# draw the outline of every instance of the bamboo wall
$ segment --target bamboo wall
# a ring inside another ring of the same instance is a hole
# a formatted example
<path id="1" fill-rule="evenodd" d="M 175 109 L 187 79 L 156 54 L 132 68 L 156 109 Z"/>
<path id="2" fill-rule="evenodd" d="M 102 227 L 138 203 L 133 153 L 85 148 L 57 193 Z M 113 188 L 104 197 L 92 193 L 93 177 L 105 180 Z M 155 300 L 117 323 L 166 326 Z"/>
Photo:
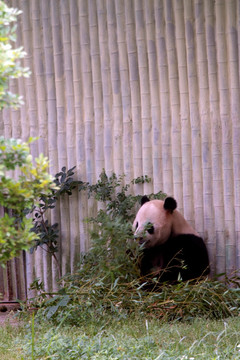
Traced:
<path id="1" fill-rule="evenodd" d="M 33 76 L 11 84 L 11 88 L 24 96 L 25 104 L 18 110 L 5 110 L 0 116 L 0 135 L 28 140 L 29 135 L 40 139 L 31 146 L 34 157 L 42 152 L 50 158 L 50 173 L 55 174 L 65 165 L 69 168 L 77 165 L 76 178 L 94 183 L 104 167 L 107 173 L 126 174 L 126 181 L 141 175 L 149 175 L 154 181 L 134 190 L 141 193 L 163 191 L 177 198 L 179 209 L 205 239 L 210 255 L 213 271 L 230 273 L 240 266 L 240 140 L 239 102 L 240 0 L 13 0 L 8 2 L 23 11 L 19 19 L 17 45 L 23 45 L 28 55 L 24 58 L 24 65 L 30 67 Z M 72 197 L 61 199 L 58 208 L 52 215 L 52 221 L 61 223 L 61 236 L 59 256 L 62 273 L 74 271 L 80 251 L 85 251 L 88 246 L 87 229 L 83 219 L 94 211 L 96 205 L 87 199 L 84 194 L 75 193 Z M 43 278 L 49 289 L 56 288 L 57 266 L 42 249 L 33 256 L 27 255 L 27 286 L 37 277 Z"/>

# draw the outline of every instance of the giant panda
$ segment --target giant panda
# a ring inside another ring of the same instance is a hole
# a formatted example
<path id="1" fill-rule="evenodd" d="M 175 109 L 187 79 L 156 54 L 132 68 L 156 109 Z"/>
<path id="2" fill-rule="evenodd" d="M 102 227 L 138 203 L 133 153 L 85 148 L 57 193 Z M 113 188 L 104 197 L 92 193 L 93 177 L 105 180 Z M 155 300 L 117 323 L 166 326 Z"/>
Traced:
<path id="1" fill-rule="evenodd" d="M 166 282 L 176 282 L 180 279 L 184 281 L 198 278 L 207 275 L 210 271 L 208 253 L 203 240 L 195 230 L 190 225 L 177 209 L 177 203 L 175 199 L 171 197 L 167 197 L 164 201 L 160 200 L 149 200 L 147 196 L 143 196 L 141 200 L 141 207 L 137 213 L 133 223 L 134 239 L 138 242 L 142 249 L 139 263 L 141 275 L 144 277 L 157 278 L 159 283 Z"/>

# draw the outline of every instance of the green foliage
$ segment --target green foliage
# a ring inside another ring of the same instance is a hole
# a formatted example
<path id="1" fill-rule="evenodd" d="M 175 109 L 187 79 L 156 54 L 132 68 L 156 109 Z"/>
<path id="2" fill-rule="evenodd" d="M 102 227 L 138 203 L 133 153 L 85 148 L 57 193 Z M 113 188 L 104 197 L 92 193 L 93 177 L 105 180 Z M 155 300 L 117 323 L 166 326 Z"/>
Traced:
<path id="1" fill-rule="evenodd" d="M 29 69 L 22 67 L 20 61 L 26 54 L 21 47 L 14 49 L 11 44 L 16 41 L 16 26 L 11 24 L 16 22 L 17 18 L 21 11 L 13 8 L 9 8 L 3 1 L 0 1 L 0 110 L 6 106 L 18 106 L 22 103 L 22 99 L 18 95 L 14 94 L 8 90 L 9 83 L 9 79 L 16 78 L 23 76 L 29 76 Z"/>
<path id="2" fill-rule="evenodd" d="M 30 154 L 29 143 L 32 139 L 27 143 L 22 142 L 14 139 L 5 139 L 0 136 L 0 205 L 4 207 L 5 211 L 5 215 L 0 220 L 1 227 L 0 232 L 0 262 L 2 265 L 11 258 L 18 255 L 20 251 L 28 249 L 31 245 L 33 240 L 37 238 L 36 234 L 32 230 L 32 220 L 27 218 L 26 214 L 37 204 L 41 195 L 48 196 L 56 186 L 52 178 L 48 173 L 48 160 L 42 155 L 35 159 L 35 166 Z M 9 176 L 9 170 L 17 170 L 20 174 L 17 180 Z"/>
<path id="3" fill-rule="evenodd" d="M 239 328 L 240 322 L 239 317 L 217 321 L 197 319 L 190 323 L 174 322 L 170 324 L 156 319 L 147 319 L 142 316 L 134 316 L 119 320 L 109 316 L 102 321 L 97 318 L 87 322 L 83 323 L 81 327 L 65 326 L 60 325 L 56 327 L 43 322 L 39 324 L 35 321 L 35 328 L 33 332 L 30 321 L 25 333 L 16 334 L 13 328 L 15 342 L 12 339 L 11 332 L 2 330 L 2 346 L 7 354 L 6 360 L 17 359 L 16 349 L 22 353 L 22 359 L 47 359 L 82 360 L 86 359 L 97 360 L 134 360 L 139 359 L 154 360 L 207 360 L 235 360 L 240 358 Z M 12 353 L 16 357 L 11 357 Z"/>
<path id="4" fill-rule="evenodd" d="M 60 196 L 66 194 L 71 196 L 73 189 L 82 184 L 82 181 L 74 181 L 73 177 L 75 166 L 67 171 L 65 166 L 61 171 L 55 175 L 54 182 L 56 187 L 52 188 L 50 193 L 41 193 L 39 199 L 39 203 L 31 209 L 30 208 L 29 212 L 34 214 L 33 226 L 31 230 L 38 235 L 33 246 L 31 247 L 30 251 L 31 253 L 39 247 L 41 247 L 45 250 L 49 252 L 54 258 L 58 267 L 59 277 L 61 277 L 61 273 L 59 264 L 57 258 L 55 254 L 58 250 L 59 227 L 59 223 L 50 224 L 47 218 L 47 211 L 55 208 L 56 203 Z"/>

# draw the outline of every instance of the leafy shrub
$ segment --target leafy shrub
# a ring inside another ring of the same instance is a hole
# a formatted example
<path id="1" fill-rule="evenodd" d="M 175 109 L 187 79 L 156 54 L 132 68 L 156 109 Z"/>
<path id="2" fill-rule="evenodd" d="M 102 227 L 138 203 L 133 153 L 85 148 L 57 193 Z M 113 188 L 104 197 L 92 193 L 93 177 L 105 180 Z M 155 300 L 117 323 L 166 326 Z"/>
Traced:
<path id="1" fill-rule="evenodd" d="M 48 196 L 56 186 L 52 178 L 48 173 L 48 160 L 42 155 L 35 159 L 35 165 L 33 165 L 33 160 L 29 148 L 29 144 L 16 139 L 6 139 L 0 136 L 0 205 L 4 208 L 5 214 L 0 220 L 0 262 L 2 265 L 11 258 L 18 255 L 20 251 L 28 249 L 32 244 L 33 240 L 37 238 L 36 233 L 32 231 L 32 220 L 25 215 L 37 204 L 41 195 Z M 16 168 L 20 173 L 17 181 L 9 175 L 9 170 L 15 170 Z"/>
<path id="2" fill-rule="evenodd" d="M 16 94 L 14 94 L 8 90 L 9 83 L 9 79 L 16 78 L 23 76 L 29 76 L 29 69 L 21 67 L 20 61 L 26 54 L 21 47 L 13 49 L 11 43 L 16 41 L 16 26 L 11 25 L 16 22 L 17 16 L 22 12 L 18 10 L 7 6 L 4 1 L 1 0 L 0 3 L 0 68 L 0 110 L 6 106 L 18 106 L 22 103 L 22 99 Z"/>
<path id="3" fill-rule="evenodd" d="M 34 243 L 29 252 L 32 253 L 39 247 L 40 247 L 47 251 L 52 255 L 55 260 L 58 267 L 58 271 L 59 279 L 61 276 L 61 272 L 58 260 L 55 254 L 58 250 L 59 227 L 59 223 L 50 224 L 47 218 L 46 214 L 49 209 L 54 209 L 57 201 L 61 195 L 66 194 L 71 195 L 73 190 L 74 189 L 84 183 L 80 181 L 74 181 L 73 177 L 75 167 L 68 170 L 64 166 L 61 171 L 55 175 L 55 177 L 53 180 L 56 186 L 48 193 L 43 193 L 45 192 L 39 194 L 39 200 L 38 204 L 31 208 L 28 212 L 29 214 L 33 214 L 33 226 L 31 230 L 32 231 L 39 236 L 34 239 Z M 43 246 L 45 245 L 47 249 Z"/>

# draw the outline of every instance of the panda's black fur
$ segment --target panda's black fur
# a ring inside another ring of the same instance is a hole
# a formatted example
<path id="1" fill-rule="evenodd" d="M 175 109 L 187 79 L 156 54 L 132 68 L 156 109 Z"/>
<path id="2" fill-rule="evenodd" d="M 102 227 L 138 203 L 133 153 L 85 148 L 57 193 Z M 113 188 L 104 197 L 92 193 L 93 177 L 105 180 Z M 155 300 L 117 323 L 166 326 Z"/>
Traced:
<path id="1" fill-rule="evenodd" d="M 198 278 L 207 275 L 210 271 L 208 254 L 206 246 L 203 240 L 200 236 L 197 236 L 196 233 L 178 234 L 170 234 L 169 238 L 163 244 L 159 244 L 149 247 L 143 248 L 139 263 L 141 274 L 144 277 L 157 277 L 159 282 L 175 282 L 180 279 L 184 281 Z M 165 199 L 163 206 L 163 209 L 167 211 L 171 214 L 173 213 L 177 206 L 176 200 L 170 197 Z M 150 200 L 145 196 L 141 200 L 141 205 L 143 205 Z"/>

